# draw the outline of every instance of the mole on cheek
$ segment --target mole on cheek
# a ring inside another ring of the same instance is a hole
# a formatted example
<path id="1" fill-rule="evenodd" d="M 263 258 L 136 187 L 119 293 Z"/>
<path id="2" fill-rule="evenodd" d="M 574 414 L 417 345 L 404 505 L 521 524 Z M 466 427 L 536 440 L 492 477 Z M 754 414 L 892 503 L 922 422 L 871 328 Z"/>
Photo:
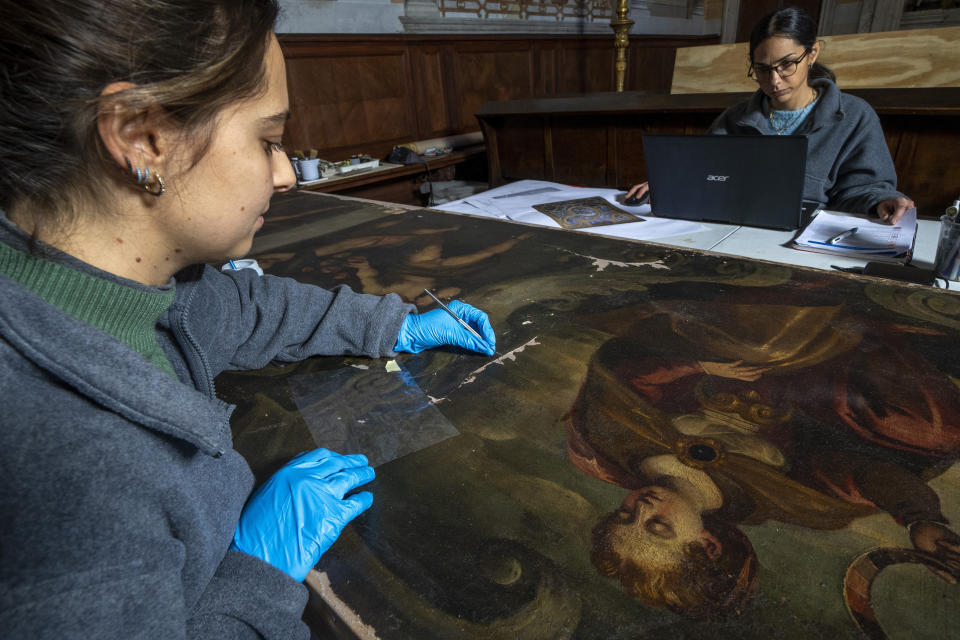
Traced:
<path id="1" fill-rule="evenodd" d="M 116 242 L 122 244 L 123 242 L 123 240 L 119 237 L 117 237 L 116 240 Z"/>
<path id="2" fill-rule="evenodd" d="M 135 259 L 137 263 L 141 262 L 141 257 L 136 257 Z"/>

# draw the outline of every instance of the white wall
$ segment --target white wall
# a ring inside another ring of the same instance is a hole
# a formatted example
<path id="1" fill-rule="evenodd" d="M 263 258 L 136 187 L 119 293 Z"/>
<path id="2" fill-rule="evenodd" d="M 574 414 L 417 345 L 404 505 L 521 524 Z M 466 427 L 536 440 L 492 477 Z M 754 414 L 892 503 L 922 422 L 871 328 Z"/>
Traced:
<path id="1" fill-rule="evenodd" d="M 281 18 L 277 28 L 277 33 L 395 33 L 404 31 L 399 19 L 404 13 L 404 4 L 387 0 L 279 0 L 282 11 Z"/>
<path id="2" fill-rule="evenodd" d="M 478 18 L 466 13 L 448 13 L 445 17 L 439 9 L 437 0 L 406 0 L 402 3 L 389 0 L 279 0 L 283 12 L 277 29 L 279 33 L 397 33 L 408 32 L 431 33 L 582 33 L 612 33 L 606 21 L 585 22 L 568 19 L 564 21 L 537 19 Z M 686 35 L 701 35 L 720 32 L 720 20 L 705 20 L 702 0 L 631 0 L 630 17 L 635 23 L 630 33 Z"/>

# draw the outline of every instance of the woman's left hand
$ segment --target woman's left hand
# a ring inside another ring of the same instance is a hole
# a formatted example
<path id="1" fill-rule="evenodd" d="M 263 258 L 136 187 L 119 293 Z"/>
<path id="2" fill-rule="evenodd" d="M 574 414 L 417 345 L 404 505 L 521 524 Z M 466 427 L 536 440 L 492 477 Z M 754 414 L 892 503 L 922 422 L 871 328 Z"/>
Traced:
<path id="1" fill-rule="evenodd" d="M 885 200 L 879 203 L 876 208 L 877 214 L 881 221 L 891 224 L 896 224 L 906 211 L 916 206 L 914 202 L 908 198 L 902 197 L 896 197 Z"/>
<path id="2" fill-rule="evenodd" d="M 445 311 L 439 308 L 422 314 L 411 314 L 406 317 L 400 330 L 394 350 L 412 353 L 446 345 L 453 345 L 488 355 L 493 355 L 495 351 L 496 338 L 486 313 L 468 304 L 454 300 L 447 305 L 449 309 L 474 329 L 484 339 L 480 341 Z"/>

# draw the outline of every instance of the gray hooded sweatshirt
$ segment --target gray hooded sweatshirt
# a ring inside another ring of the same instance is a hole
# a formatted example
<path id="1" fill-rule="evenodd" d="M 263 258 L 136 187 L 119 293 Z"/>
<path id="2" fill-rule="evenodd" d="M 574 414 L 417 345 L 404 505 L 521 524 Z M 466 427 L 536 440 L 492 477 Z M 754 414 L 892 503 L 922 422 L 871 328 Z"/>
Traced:
<path id="1" fill-rule="evenodd" d="M 200 265 L 177 274 L 174 302 L 159 320 L 157 337 L 178 378 L 169 375 L 115 338 L 55 308 L 7 276 L 0 273 L 0 471 L 0 629 L 5 638 L 159 639 L 194 638 L 309 638 L 309 632 L 300 619 L 307 597 L 305 587 L 260 559 L 227 549 L 254 480 L 246 461 L 233 449 L 229 419 L 233 408 L 215 397 L 213 379 L 223 369 L 259 369 L 274 360 L 293 361 L 317 354 L 391 355 L 402 320 L 413 308 L 394 296 L 359 295 L 345 286 L 332 291 L 246 270 L 225 274 Z M 49 259 L 128 287 L 152 288 L 107 274 L 66 255 L 56 253 Z M 0 213 L 0 242 L 25 252 L 28 239 Z"/>
<path id="2" fill-rule="evenodd" d="M 896 190 L 896 174 L 878 117 L 870 105 L 860 98 L 841 92 L 832 81 L 823 78 L 810 81 L 811 86 L 820 91 L 820 97 L 815 107 L 793 135 L 806 135 L 808 142 L 803 199 L 833 210 L 874 214 L 877 204 L 887 199 L 905 195 Z M 726 110 L 711 125 L 709 133 L 740 135 L 774 135 L 769 118 L 769 105 L 762 91 L 758 90 L 750 99 Z"/>

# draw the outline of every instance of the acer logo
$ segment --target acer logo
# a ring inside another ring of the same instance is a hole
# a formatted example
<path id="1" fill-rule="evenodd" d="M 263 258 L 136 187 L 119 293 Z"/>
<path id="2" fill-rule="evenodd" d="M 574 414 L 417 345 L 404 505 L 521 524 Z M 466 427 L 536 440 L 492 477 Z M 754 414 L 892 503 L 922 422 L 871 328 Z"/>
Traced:
<path id="1" fill-rule="evenodd" d="M 724 182 L 728 180 L 730 176 L 714 175 L 708 175 L 706 179 L 708 180 L 706 181 Z"/>

